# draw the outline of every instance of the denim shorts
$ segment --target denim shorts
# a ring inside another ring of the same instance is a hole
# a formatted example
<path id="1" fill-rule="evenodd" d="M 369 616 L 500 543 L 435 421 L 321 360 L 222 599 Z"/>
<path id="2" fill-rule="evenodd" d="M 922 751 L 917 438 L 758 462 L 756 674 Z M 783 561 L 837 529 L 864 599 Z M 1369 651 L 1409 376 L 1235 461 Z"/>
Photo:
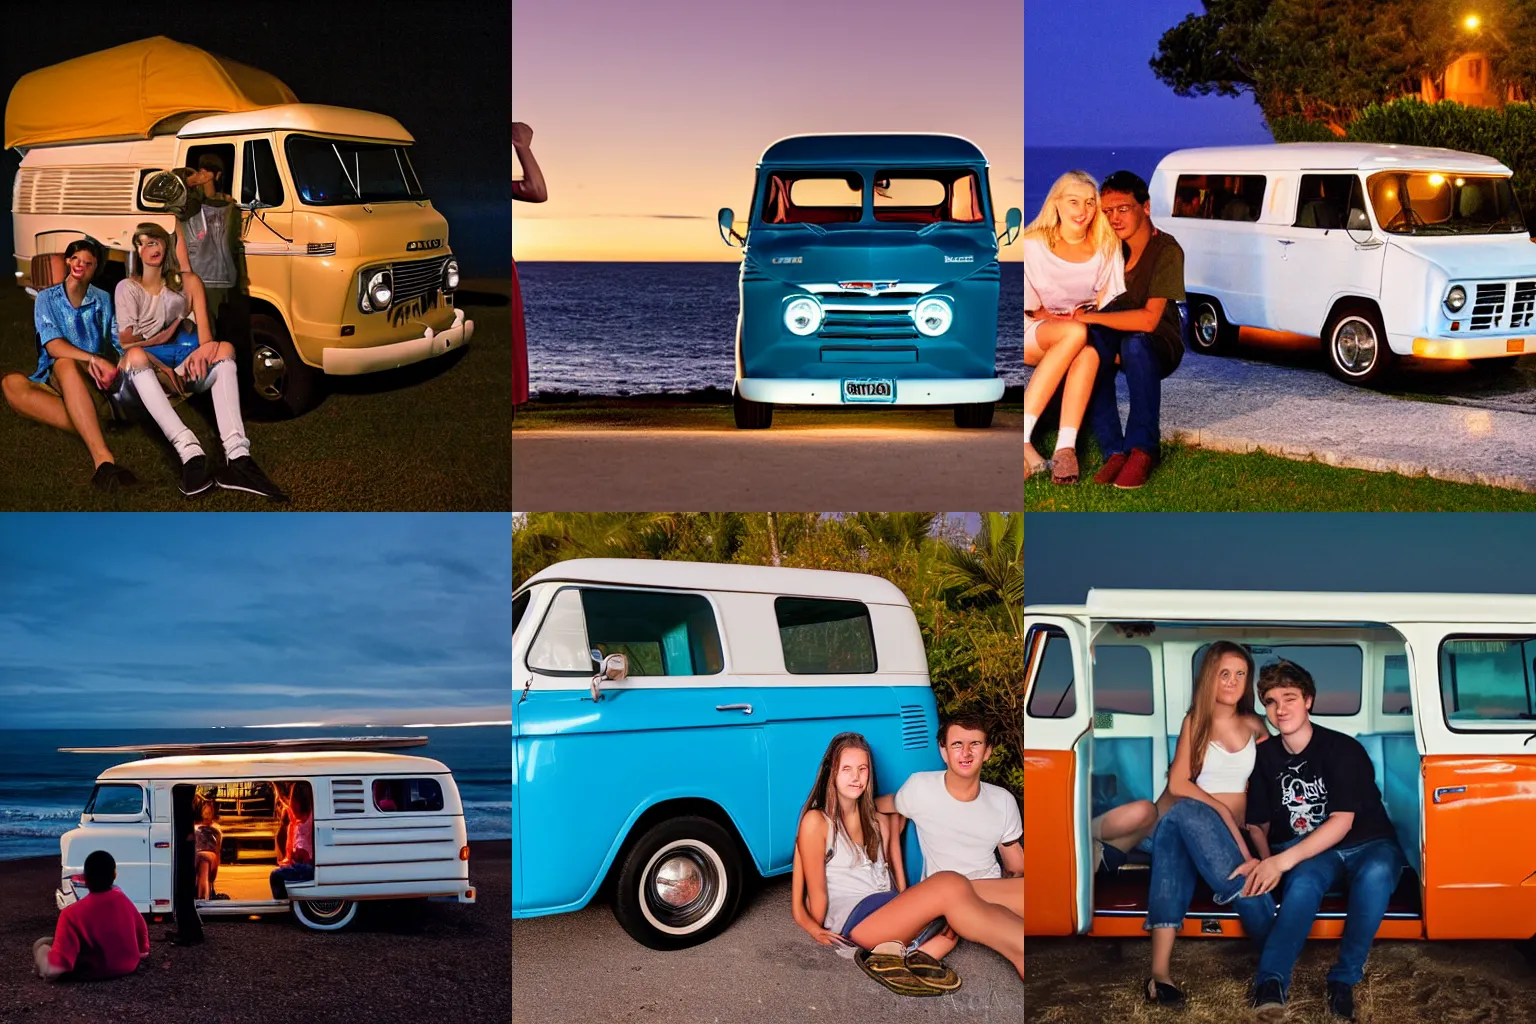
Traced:
<path id="1" fill-rule="evenodd" d="M 863 898 L 850 912 L 841 933 L 842 937 L 851 939 L 851 933 L 857 925 L 876 911 L 895 898 L 899 894 L 894 890 L 872 893 Z"/>

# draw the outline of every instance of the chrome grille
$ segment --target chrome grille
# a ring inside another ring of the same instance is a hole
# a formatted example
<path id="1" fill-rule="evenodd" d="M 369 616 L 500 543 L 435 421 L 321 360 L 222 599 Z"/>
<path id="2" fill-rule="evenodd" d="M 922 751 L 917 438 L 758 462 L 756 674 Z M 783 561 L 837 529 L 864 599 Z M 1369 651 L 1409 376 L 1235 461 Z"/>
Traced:
<path id="1" fill-rule="evenodd" d="M 1516 281 L 1510 317 L 1509 326 L 1511 330 L 1520 330 L 1530 326 L 1536 319 L 1536 281 Z"/>
<path id="2" fill-rule="evenodd" d="M 828 310 L 817 337 L 824 339 L 852 339 L 873 340 L 910 339 L 920 336 L 910 315 L 902 312 L 862 312 L 847 310 L 832 311 Z"/>
<path id="3" fill-rule="evenodd" d="M 134 167 L 48 167 L 21 169 L 16 192 L 16 214 L 113 214 L 134 212 L 138 173 Z"/>
<path id="4" fill-rule="evenodd" d="M 1470 331 L 1498 329 L 1502 327 L 1507 298 L 1508 284 L 1504 282 L 1477 284 L 1471 314 Z"/>
<path id="5" fill-rule="evenodd" d="M 393 292 L 392 306 L 431 294 L 439 289 L 442 279 L 444 265 L 450 257 L 446 255 L 417 260 L 392 263 Z"/>

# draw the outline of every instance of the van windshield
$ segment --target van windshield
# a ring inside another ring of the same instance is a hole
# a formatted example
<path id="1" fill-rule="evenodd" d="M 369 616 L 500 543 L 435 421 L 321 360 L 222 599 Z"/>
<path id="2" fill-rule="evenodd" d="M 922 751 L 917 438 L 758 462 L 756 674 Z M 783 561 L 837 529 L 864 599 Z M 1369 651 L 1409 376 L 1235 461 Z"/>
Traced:
<path id="1" fill-rule="evenodd" d="M 307 205 L 335 205 L 403 201 L 418 201 L 427 199 L 410 162 L 407 146 L 383 143 L 367 143 L 294 134 L 285 139 L 285 152 L 301 201 Z"/>
<path id="2" fill-rule="evenodd" d="M 772 172 L 766 176 L 762 193 L 761 220 L 767 224 L 833 224 L 861 222 L 866 191 L 870 189 L 875 222 L 905 224 L 916 228 L 937 223 L 980 224 L 984 219 L 983 187 L 977 171 L 966 169 L 879 169 L 872 177 L 856 171 Z"/>
<path id="3" fill-rule="evenodd" d="M 1378 221 L 1386 232 L 1395 234 L 1418 235 L 1463 235 L 1521 233 L 1527 229 L 1507 176 L 1474 175 L 1449 172 L 1392 170 L 1374 173 L 1367 180 L 1367 190 Z"/>

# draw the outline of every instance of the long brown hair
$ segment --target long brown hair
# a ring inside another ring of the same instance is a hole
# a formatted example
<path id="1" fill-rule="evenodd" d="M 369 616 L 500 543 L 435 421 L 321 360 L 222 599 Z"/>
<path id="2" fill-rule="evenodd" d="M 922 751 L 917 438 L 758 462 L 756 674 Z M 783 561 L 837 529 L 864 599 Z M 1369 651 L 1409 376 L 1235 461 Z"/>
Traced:
<path id="1" fill-rule="evenodd" d="M 844 750 L 850 748 L 862 750 L 869 759 L 869 781 L 858 802 L 858 808 L 864 840 L 863 848 L 871 863 L 881 860 L 882 835 L 875 808 L 876 782 L 873 755 L 865 738 L 857 732 L 843 732 L 831 740 L 818 770 L 816 781 L 801 811 L 801 816 L 811 810 L 818 810 L 832 818 L 830 828 L 843 833 L 852 844 L 839 809 L 834 776 Z"/>
<path id="2" fill-rule="evenodd" d="M 139 240 L 143 237 L 151 237 L 159 240 L 162 244 L 164 254 L 161 269 L 162 279 L 167 286 L 178 292 L 183 291 L 183 281 L 176 255 L 176 247 L 170 234 L 158 224 L 151 222 L 144 222 L 137 226 L 132 237 L 132 249 L 129 262 L 129 275 L 141 282 L 143 274 L 143 265 L 138 253 Z"/>
<path id="3" fill-rule="evenodd" d="M 1200 775 L 1206 750 L 1210 740 L 1216 702 L 1216 678 L 1220 661 L 1227 655 L 1237 655 L 1244 659 L 1247 669 L 1244 687 L 1237 706 L 1237 714 L 1252 713 L 1255 700 L 1255 665 L 1253 657 L 1246 647 L 1229 641 L 1215 641 L 1209 645 L 1198 670 L 1190 711 L 1191 768 L 1190 779 L 1195 780 Z"/>

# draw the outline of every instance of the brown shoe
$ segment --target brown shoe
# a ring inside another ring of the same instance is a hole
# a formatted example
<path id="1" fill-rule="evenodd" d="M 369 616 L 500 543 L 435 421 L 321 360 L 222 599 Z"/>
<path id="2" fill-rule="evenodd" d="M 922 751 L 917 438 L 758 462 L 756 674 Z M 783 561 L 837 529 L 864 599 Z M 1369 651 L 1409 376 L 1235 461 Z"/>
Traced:
<path id="1" fill-rule="evenodd" d="M 1051 479 L 1054 484 L 1071 485 L 1077 483 L 1079 478 L 1079 467 L 1074 448 L 1058 448 L 1054 453 L 1051 461 L 1052 467 Z"/>
<path id="2" fill-rule="evenodd" d="M 1113 484 L 1120 489 L 1137 489 L 1145 484 L 1153 469 L 1152 456 L 1143 449 L 1133 448 Z"/>
<path id="3" fill-rule="evenodd" d="M 1098 472 L 1092 478 L 1095 483 L 1105 485 L 1113 484 L 1126 461 L 1128 457 L 1123 453 L 1115 453 L 1109 457 Z"/>

